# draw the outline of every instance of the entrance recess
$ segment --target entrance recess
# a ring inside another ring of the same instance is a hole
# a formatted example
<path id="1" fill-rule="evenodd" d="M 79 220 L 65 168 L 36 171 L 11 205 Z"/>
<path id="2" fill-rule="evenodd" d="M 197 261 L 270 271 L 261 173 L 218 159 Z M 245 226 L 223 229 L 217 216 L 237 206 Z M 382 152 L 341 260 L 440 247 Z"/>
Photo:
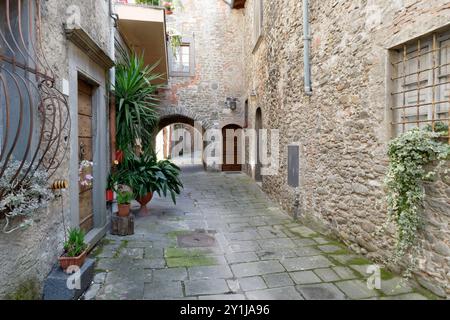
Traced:
<path id="1" fill-rule="evenodd" d="M 227 172 L 237 172 L 242 171 L 242 163 L 240 163 L 241 158 L 241 151 L 242 149 L 241 142 L 237 135 L 227 134 L 227 130 L 234 130 L 234 132 L 243 128 L 237 125 L 229 125 L 222 128 L 223 142 L 223 160 L 222 171 Z M 230 161 L 231 158 L 234 161 Z M 234 147 L 231 146 L 234 145 Z"/>
<path id="2" fill-rule="evenodd" d="M 261 142 L 260 132 L 263 128 L 263 124 L 262 113 L 261 108 L 258 108 L 256 112 L 255 126 L 257 138 L 257 151 L 256 160 L 257 158 L 255 169 L 255 179 L 258 183 L 262 181 L 261 169 L 262 167 L 260 158 Z"/>
<path id="3" fill-rule="evenodd" d="M 92 162 L 93 160 L 93 120 L 92 103 L 93 87 L 84 81 L 80 80 L 78 82 L 78 123 L 79 161 L 80 163 L 85 160 Z M 93 201 L 93 189 L 92 185 L 84 185 L 80 182 L 79 195 L 79 214 L 80 228 L 87 233 L 94 227 Z M 93 176 L 92 167 L 83 170 L 83 175 L 80 180 L 84 180 L 84 177 L 89 174 Z"/>

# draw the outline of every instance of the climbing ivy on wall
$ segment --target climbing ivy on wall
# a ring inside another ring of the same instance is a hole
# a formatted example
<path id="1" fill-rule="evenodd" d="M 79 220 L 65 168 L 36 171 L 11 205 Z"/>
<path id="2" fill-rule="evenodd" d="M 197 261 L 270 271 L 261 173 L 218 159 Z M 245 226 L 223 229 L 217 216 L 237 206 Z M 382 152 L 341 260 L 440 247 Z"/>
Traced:
<path id="1" fill-rule="evenodd" d="M 388 192 L 388 222 L 394 222 L 397 228 L 396 239 L 396 250 L 393 261 L 397 262 L 414 248 L 418 247 L 417 234 L 421 227 L 422 221 L 420 214 L 425 196 L 425 192 L 423 182 L 430 180 L 435 176 L 438 170 L 450 155 L 450 146 L 438 140 L 443 134 L 443 132 L 437 133 L 427 129 L 414 129 L 403 134 L 390 142 L 388 153 L 390 160 L 389 168 L 385 182 Z M 438 160 L 438 165 L 431 169 L 427 167 Z"/>

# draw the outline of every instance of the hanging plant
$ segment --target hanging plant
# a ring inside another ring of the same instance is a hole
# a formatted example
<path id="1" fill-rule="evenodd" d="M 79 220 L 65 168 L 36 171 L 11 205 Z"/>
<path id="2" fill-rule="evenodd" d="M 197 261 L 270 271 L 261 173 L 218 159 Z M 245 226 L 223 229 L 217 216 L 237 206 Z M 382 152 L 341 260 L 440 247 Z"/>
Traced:
<path id="1" fill-rule="evenodd" d="M 3 229 L 3 233 L 11 233 L 17 230 L 30 226 L 33 222 L 32 217 L 38 209 L 46 207 L 50 201 L 54 199 L 54 195 L 48 186 L 48 175 L 45 171 L 34 168 L 32 170 L 33 173 L 24 178 L 30 164 L 28 163 L 21 167 L 22 162 L 14 160 L 10 163 L 6 169 L 4 174 L 0 179 L 0 190 L 4 190 L 0 200 L 0 216 L 3 215 L 6 219 Z M 12 228 L 11 223 L 17 219 L 18 224 Z M 13 179 L 17 171 L 21 170 L 17 179 Z"/>
<path id="2" fill-rule="evenodd" d="M 389 143 L 389 149 L 388 153 L 390 160 L 389 168 L 385 182 L 387 190 L 388 212 L 388 222 L 394 222 L 397 228 L 396 237 L 396 250 L 393 259 L 393 263 L 398 263 L 406 254 L 417 251 L 412 250 L 418 248 L 417 236 L 422 224 L 421 213 L 425 196 L 425 190 L 422 182 L 428 181 L 433 178 L 450 154 L 450 146 L 438 140 L 442 136 L 443 132 L 431 132 L 431 130 L 414 129 L 403 134 Z M 439 160 L 439 164 L 433 169 L 427 171 L 427 166 L 435 162 Z M 411 269 L 415 265 L 414 261 L 411 261 Z"/>
<path id="3" fill-rule="evenodd" d="M 177 56 L 178 49 L 181 47 L 182 43 L 182 37 L 180 33 L 176 30 L 175 29 L 171 29 L 169 30 L 168 31 L 168 40 L 170 47 L 171 47 L 173 56 L 176 58 Z"/>

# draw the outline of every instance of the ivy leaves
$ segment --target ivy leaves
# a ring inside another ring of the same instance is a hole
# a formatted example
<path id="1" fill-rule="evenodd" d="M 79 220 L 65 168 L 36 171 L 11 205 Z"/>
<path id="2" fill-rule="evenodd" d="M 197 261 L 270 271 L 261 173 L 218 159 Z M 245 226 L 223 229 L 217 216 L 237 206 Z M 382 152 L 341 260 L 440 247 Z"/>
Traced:
<path id="1" fill-rule="evenodd" d="M 423 182 L 433 177 L 436 173 L 443 160 L 447 159 L 450 154 L 450 146 L 437 140 L 441 134 L 419 129 L 414 129 L 403 134 L 390 142 L 388 153 L 390 160 L 389 169 L 385 181 L 388 193 L 387 197 L 389 221 L 394 222 L 397 227 L 396 251 L 394 259 L 396 262 L 409 252 L 410 249 L 417 245 L 417 233 L 421 226 L 420 212 L 423 207 L 423 203 L 425 196 Z M 442 161 L 439 165 L 431 170 L 427 170 L 427 166 L 436 161 Z"/>

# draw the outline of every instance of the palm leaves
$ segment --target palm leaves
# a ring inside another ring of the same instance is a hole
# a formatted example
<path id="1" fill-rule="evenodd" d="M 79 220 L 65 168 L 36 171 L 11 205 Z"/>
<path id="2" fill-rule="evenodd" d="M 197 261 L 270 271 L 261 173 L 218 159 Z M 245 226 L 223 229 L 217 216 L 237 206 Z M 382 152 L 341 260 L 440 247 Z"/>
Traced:
<path id="1" fill-rule="evenodd" d="M 146 66 L 143 57 L 134 54 L 130 57 L 123 57 L 122 61 L 116 67 L 116 81 L 115 85 L 116 105 L 117 148 L 126 152 L 133 152 L 135 144 L 140 144 L 145 148 L 150 148 L 152 144 L 152 137 L 154 129 L 158 122 L 158 116 L 155 108 L 158 102 L 156 95 L 157 85 L 153 84 L 156 80 L 160 78 L 159 74 L 153 73 L 158 63 L 151 66 Z"/>

